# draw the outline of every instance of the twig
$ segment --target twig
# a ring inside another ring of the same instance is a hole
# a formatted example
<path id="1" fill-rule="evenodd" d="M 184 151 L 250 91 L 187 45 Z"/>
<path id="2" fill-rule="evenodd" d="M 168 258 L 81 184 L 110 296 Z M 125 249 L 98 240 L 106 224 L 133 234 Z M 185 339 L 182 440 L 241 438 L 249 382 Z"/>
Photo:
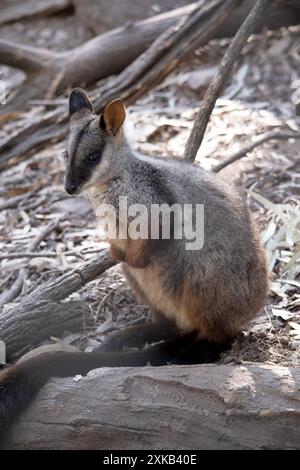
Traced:
<path id="1" fill-rule="evenodd" d="M 10 302 L 14 300 L 21 292 L 24 284 L 26 272 L 26 268 L 22 267 L 20 270 L 17 278 L 8 291 L 4 292 L 0 297 L 0 311 L 5 304 Z M 43 227 L 39 234 L 30 242 L 28 248 L 30 252 L 35 250 L 39 245 L 44 238 L 49 235 L 52 231 L 56 229 L 62 218 L 62 215 L 54 221 L 52 221 L 45 227 Z"/>
<path id="2" fill-rule="evenodd" d="M 184 158 L 190 161 L 194 161 L 203 139 L 207 125 L 214 107 L 216 100 L 221 93 L 225 85 L 227 79 L 240 53 L 247 41 L 250 35 L 261 21 L 266 9 L 270 4 L 270 0 L 258 0 L 247 17 L 238 30 L 226 52 L 206 92 L 197 115 L 191 132 L 187 142 L 184 154 Z"/>
<path id="3" fill-rule="evenodd" d="M 242 148 L 226 159 L 222 162 L 218 164 L 213 168 L 213 172 L 217 173 L 229 165 L 244 157 L 255 148 L 260 145 L 270 140 L 276 139 L 283 140 L 292 138 L 296 139 L 300 139 L 300 133 L 291 132 L 285 131 L 270 131 L 257 137 L 254 142 L 251 143 Z"/>
<path id="4" fill-rule="evenodd" d="M 36 193 L 42 188 L 39 186 L 33 189 L 33 190 L 26 193 L 21 194 L 10 199 L 1 204 L 0 205 L 0 212 L 4 210 L 11 209 L 16 207 L 21 208 L 26 208 L 26 209 L 33 203 L 26 205 L 26 204 L 32 196 L 36 195 Z"/>
<path id="5" fill-rule="evenodd" d="M 65 71 L 63 67 L 60 71 L 54 78 L 50 84 L 50 85 L 45 96 L 45 100 L 51 100 L 57 91 L 63 80 L 65 75 Z"/>
<path id="6" fill-rule="evenodd" d="M 47 201 L 47 196 L 45 195 L 41 195 L 43 196 L 37 197 L 32 201 L 30 203 L 30 199 L 26 200 L 28 201 L 24 203 L 21 203 L 20 207 L 26 211 L 33 210 L 34 210 L 41 206 L 43 203 Z"/>
<path id="7" fill-rule="evenodd" d="M 29 192 L 29 193 L 16 196 L 8 200 L 1 204 L 0 205 L 0 212 L 4 210 L 10 209 L 16 207 L 21 202 L 27 200 L 32 196 L 33 192 Z"/>
<path id="8" fill-rule="evenodd" d="M 58 106 L 62 105 L 66 106 L 67 104 L 67 100 L 65 99 L 61 99 L 43 99 L 37 100 L 39 99 L 30 100 L 28 104 L 31 106 Z"/>
<path id="9" fill-rule="evenodd" d="M 86 254 L 93 254 L 97 253 L 101 250 L 99 249 L 92 249 L 81 252 L 83 251 L 71 250 L 59 252 L 36 252 L 12 253 L 8 253 L 1 255 L 0 256 L 0 261 L 3 260 L 7 259 L 34 258 L 53 258 L 61 255 L 66 256 L 78 256 L 82 257 Z"/>
<path id="10" fill-rule="evenodd" d="M 22 253 L 8 253 L 1 255 L 0 256 L 0 260 L 11 259 L 30 258 L 52 257 L 55 257 L 61 254 L 67 255 L 65 254 L 67 253 L 51 252 L 26 252 Z"/>
<path id="11" fill-rule="evenodd" d="M 33 239 L 31 243 L 29 245 L 29 250 L 27 251 L 34 251 L 44 239 L 47 236 L 53 231 L 57 228 L 63 217 L 65 217 L 64 215 L 59 217 L 53 221 L 50 222 L 47 226 L 43 227 L 37 237 Z"/>
<path id="12" fill-rule="evenodd" d="M 6 286 L 8 283 L 13 274 L 12 272 L 8 274 L 5 278 L 6 279 L 1 280 L 0 283 L 0 292 L 5 286 L 6 288 Z"/>
<path id="13" fill-rule="evenodd" d="M 58 302 L 66 298 L 74 292 L 78 291 L 81 287 L 97 278 L 107 270 L 117 263 L 111 258 L 109 249 L 105 248 L 98 252 L 98 256 L 85 262 L 78 268 L 68 272 L 57 279 L 43 286 L 28 296 L 28 301 L 54 301 Z"/>
<path id="14" fill-rule="evenodd" d="M 108 333 L 119 330 L 124 328 L 124 324 L 120 324 L 112 323 L 111 326 L 107 326 L 103 329 L 102 327 L 100 332 L 98 328 L 96 333 L 100 333 L 101 336 L 105 336 Z M 126 328 L 138 324 L 146 322 L 146 318 L 148 318 L 144 315 L 141 315 L 141 316 L 131 321 L 125 323 Z"/>

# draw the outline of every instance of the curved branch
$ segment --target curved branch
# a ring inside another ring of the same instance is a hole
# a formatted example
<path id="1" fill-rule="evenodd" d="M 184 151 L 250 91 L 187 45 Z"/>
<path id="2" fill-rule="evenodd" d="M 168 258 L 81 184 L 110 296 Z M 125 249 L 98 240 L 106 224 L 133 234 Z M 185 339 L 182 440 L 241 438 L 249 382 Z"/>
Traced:
<path id="1" fill-rule="evenodd" d="M 54 62 L 58 58 L 59 54 L 53 53 L 45 49 L 25 46 L 19 44 L 4 40 L 0 40 L 0 63 L 14 67 L 23 70 L 24 72 L 31 73 L 37 72 L 48 66 L 50 62 Z"/>
<path id="2" fill-rule="evenodd" d="M 226 159 L 215 166 L 212 171 L 216 173 L 220 171 L 231 164 L 244 157 L 249 153 L 255 148 L 260 145 L 270 140 L 279 139 L 277 140 L 300 139 L 300 132 L 281 131 L 275 130 L 277 131 L 270 131 L 258 136 L 254 141 L 239 150 Z"/>

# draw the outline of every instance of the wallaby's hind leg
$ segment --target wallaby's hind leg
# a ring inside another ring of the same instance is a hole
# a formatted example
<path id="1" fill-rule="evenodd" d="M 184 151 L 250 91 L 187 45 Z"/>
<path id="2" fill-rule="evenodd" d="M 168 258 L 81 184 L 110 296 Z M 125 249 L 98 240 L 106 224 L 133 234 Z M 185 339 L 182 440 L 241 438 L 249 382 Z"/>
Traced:
<path id="1" fill-rule="evenodd" d="M 193 364 L 214 363 L 220 358 L 220 354 L 228 349 L 231 345 L 231 341 L 229 340 L 225 343 L 220 344 L 211 342 L 207 340 L 200 339 L 196 339 L 186 346 L 172 362 L 172 364 Z"/>
<path id="2" fill-rule="evenodd" d="M 149 344 L 176 337 L 178 334 L 178 330 L 175 324 L 166 320 L 152 323 L 145 323 L 125 328 L 109 335 L 104 338 L 103 343 L 95 350 L 102 352 L 120 351 L 125 347 L 136 347 L 141 348 L 147 343 Z"/>

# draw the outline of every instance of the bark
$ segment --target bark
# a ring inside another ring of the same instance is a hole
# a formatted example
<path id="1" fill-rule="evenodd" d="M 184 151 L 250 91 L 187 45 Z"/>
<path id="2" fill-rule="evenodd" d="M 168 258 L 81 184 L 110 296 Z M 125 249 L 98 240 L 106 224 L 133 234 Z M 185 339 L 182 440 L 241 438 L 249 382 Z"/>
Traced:
<path id="1" fill-rule="evenodd" d="M 81 301 L 60 302 L 74 292 L 78 291 L 82 286 L 98 277 L 109 268 L 115 264 L 111 258 L 108 250 L 102 250 L 97 257 L 84 263 L 81 267 L 63 275 L 57 279 L 39 288 L 26 297 L 18 304 L 0 314 L 0 339 L 6 343 L 7 359 L 10 363 L 37 345 L 44 339 L 53 336 L 59 336 L 66 331 L 80 331 L 84 324 L 88 324 L 91 318 L 88 303 Z"/>
<path id="2" fill-rule="evenodd" d="M 157 368 L 124 368 L 114 369 L 106 368 L 93 371 L 77 382 L 72 379 L 54 379 L 44 387 L 30 407 L 19 419 L 1 444 L 1 449 L 104 449 L 109 450 L 166 449 L 170 450 L 239 449 L 300 449 L 300 403 L 299 399 L 300 369 L 269 365 L 249 364 L 244 366 L 225 365 L 168 366 Z"/>

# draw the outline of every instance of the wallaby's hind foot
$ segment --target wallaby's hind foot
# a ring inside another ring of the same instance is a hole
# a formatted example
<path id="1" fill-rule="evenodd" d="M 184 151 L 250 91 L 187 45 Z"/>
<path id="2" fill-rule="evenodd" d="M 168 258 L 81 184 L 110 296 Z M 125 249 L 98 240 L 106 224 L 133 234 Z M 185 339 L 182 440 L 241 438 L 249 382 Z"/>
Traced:
<path id="1" fill-rule="evenodd" d="M 200 339 L 196 339 L 192 344 L 187 345 L 180 353 L 171 363 L 174 364 L 198 364 L 213 363 L 219 360 L 221 353 L 225 351 L 230 348 L 232 341 L 228 341 L 225 343 L 220 344 L 211 342 L 207 340 Z"/>

